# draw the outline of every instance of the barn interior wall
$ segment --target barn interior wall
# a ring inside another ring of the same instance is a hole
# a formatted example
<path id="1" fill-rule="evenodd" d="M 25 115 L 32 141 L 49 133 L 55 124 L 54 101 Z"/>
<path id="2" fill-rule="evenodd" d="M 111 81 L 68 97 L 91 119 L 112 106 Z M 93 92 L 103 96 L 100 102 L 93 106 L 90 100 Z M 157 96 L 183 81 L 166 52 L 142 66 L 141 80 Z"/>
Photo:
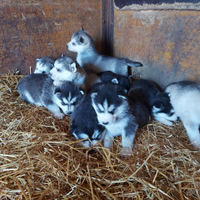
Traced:
<path id="1" fill-rule="evenodd" d="M 75 57 L 77 54 L 67 51 L 66 43 L 70 41 L 73 33 L 81 29 L 81 27 L 88 31 L 95 41 L 96 46 L 99 51 L 101 50 L 101 0 L 48 0 L 44 1 L 38 0 L 9 0 L 7 1 L 3 0 L 0 5 L 0 73 L 14 72 L 16 69 L 20 70 L 21 74 L 30 74 L 30 65 L 33 72 L 35 67 L 36 58 L 47 56 L 56 59 L 63 54 Z"/>
<path id="2" fill-rule="evenodd" d="M 114 9 L 114 56 L 121 57 L 125 57 L 133 60 L 142 62 L 144 66 L 133 70 L 134 75 L 152 80 L 158 83 L 161 87 L 165 87 L 169 83 L 181 80 L 195 80 L 200 82 L 200 70 L 199 66 L 200 62 L 200 11 L 178 10 L 143 10 L 139 11 L 135 10 L 126 10 Z"/>

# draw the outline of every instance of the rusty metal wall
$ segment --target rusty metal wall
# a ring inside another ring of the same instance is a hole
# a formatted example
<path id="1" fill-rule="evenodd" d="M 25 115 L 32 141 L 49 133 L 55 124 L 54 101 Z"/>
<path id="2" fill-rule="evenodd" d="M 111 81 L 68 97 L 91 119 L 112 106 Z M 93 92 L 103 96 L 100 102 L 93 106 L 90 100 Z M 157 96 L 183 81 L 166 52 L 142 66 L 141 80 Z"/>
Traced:
<path id="1" fill-rule="evenodd" d="M 73 33 L 81 29 L 81 27 L 88 31 L 95 41 L 97 49 L 101 52 L 101 0 L 48 0 L 44 1 L 40 0 L 2 0 L 0 4 L 0 73 L 6 73 L 15 71 L 16 68 L 20 70 L 22 74 L 30 74 L 30 65 L 32 68 L 32 72 L 35 68 L 35 62 L 38 57 L 49 56 L 55 59 L 62 55 L 60 54 L 69 55 L 75 58 L 76 54 L 69 52 L 66 47 L 66 43 L 69 42 Z"/>
<path id="2" fill-rule="evenodd" d="M 125 57 L 142 62 L 145 67 L 134 70 L 133 74 L 139 74 L 141 77 L 156 81 L 161 87 L 165 87 L 169 83 L 181 80 L 195 80 L 200 82 L 200 11 L 191 10 L 138 10 L 126 9 L 128 10 L 114 9 L 114 55 L 118 57 Z"/>

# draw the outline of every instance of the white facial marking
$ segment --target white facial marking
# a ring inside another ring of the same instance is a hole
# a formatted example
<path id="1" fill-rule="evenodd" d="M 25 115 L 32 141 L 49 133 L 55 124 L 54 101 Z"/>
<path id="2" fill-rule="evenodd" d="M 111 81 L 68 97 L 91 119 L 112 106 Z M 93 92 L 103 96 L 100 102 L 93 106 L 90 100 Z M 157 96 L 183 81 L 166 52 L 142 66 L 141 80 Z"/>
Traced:
<path id="1" fill-rule="evenodd" d="M 69 92 L 68 100 L 70 103 L 71 99 L 71 92 Z"/>
<path id="2" fill-rule="evenodd" d="M 105 111 L 108 111 L 108 103 L 106 98 L 104 102 L 103 103 L 103 104 Z"/>
<path id="3" fill-rule="evenodd" d="M 112 112 L 114 110 L 115 106 L 114 105 L 110 105 L 109 109 L 108 107 L 108 112 Z"/>
<path id="4" fill-rule="evenodd" d="M 68 104 L 68 100 L 65 98 L 62 99 L 65 104 Z"/>
<path id="5" fill-rule="evenodd" d="M 100 104 L 98 104 L 99 109 L 102 111 L 104 111 L 104 107 Z"/>

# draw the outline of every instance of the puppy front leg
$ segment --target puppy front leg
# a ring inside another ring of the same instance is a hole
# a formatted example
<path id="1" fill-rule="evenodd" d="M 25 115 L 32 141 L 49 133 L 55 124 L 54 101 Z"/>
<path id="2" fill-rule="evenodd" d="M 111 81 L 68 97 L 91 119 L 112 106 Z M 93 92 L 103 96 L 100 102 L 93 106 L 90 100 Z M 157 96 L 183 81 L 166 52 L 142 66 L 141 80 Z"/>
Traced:
<path id="1" fill-rule="evenodd" d="M 55 118 L 59 119 L 63 119 L 65 115 L 62 113 L 61 112 L 59 107 L 55 104 L 51 104 L 45 107 L 52 113 Z"/>
<path id="2" fill-rule="evenodd" d="M 120 154 L 126 156 L 130 156 L 132 153 L 133 144 L 135 136 L 135 133 L 133 132 L 128 134 L 128 136 L 124 131 L 122 134 L 122 149 L 120 150 Z"/>
<path id="3" fill-rule="evenodd" d="M 191 143 L 192 143 L 192 145 L 199 149 L 200 149 L 200 135 L 199 128 L 199 124 L 195 124 L 197 123 L 183 121 L 183 124 L 187 132 L 187 134 Z"/>
<path id="4" fill-rule="evenodd" d="M 108 130 L 105 135 L 104 142 L 104 147 L 110 149 L 111 151 L 112 147 L 112 138 L 113 138 L 109 132 Z"/>

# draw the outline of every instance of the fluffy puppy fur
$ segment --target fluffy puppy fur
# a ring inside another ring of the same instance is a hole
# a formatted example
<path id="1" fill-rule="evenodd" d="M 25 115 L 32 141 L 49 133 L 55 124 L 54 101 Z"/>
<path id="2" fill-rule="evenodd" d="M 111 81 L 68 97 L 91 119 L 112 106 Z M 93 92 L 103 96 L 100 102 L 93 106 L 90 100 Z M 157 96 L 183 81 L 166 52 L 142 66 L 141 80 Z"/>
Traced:
<path id="1" fill-rule="evenodd" d="M 77 86 L 70 82 L 64 82 L 58 87 L 57 87 L 53 85 L 53 81 L 48 75 L 44 74 L 30 74 L 30 75 L 23 78 L 20 81 L 17 88 L 20 95 L 24 101 L 34 104 L 38 106 L 43 106 L 47 108 L 53 115 L 56 118 L 61 119 L 65 116 L 63 115 L 65 114 L 61 113 L 60 109 L 67 115 L 72 114 L 70 113 L 74 110 L 75 106 L 81 98 L 83 94 L 81 89 Z"/>
<path id="2" fill-rule="evenodd" d="M 181 120 L 187 132 L 188 138 L 189 136 L 190 141 L 195 147 L 200 148 L 200 135 L 199 130 L 200 120 L 199 116 L 200 110 L 200 84 L 197 83 L 192 81 L 181 81 L 174 83 L 170 84 L 165 88 L 165 92 L 169 93 L 170 95 L 170 100 L 176 114 Z"/>
<path id="3" fill-rule="evenodd" d="M 166 125 L 172 125 L 174 124 L 170 121 L 174 121 L 178 118 L 177 117 L 172 106 L 170 102 L 169 96 L 167 93 L 163 92 L 161 92 L 160 88 L 152 81 L 143 79 L 139 79 L 141 80 L 134 81 L 131 86 L 130 90 L 138 90 L 138 95 L 140 95 L 140 99 L 144 102 L 145 102 L 153 116 L 155 120 L 156 120 Z"/>
<path id="4" fill-rule="evenodd" d="M 49 72 L 49 76 L 54 80 L 54 85 L 59 86 L 62 82 L 63 81 L 69 81 L 73 82 L 78 85 L 82 88 L 85 89 L 85 84 L 84 82 L 86 77 L 86 73 L 84 69 L 79 66 L 71 57 L 62 55 L 61 57 L 56 60 L 54 64 L 54 68 Z"/>
<path id="5" fill-rule="evenodd" d="M 43 57 L 41 58 L 37 58 L 36 61 L 36 67 L 34 73 L 37 73 L 48 74 L 50 71 L 54 66 L 54 60 L 48 57 Z"/>
<path id="6" fill-rule="evenodd" d="M 86 73 L 86 72 L 83 68 L 79 66 L 79 64 L 70 57 L 62 55 L 63 56 L 59 58 L 55 61 L 54 65 L 55 67 L 49 72 L 49 76 L 54 80 L 54 85 L 58 86 L 64 81 L 70 81 L 80 86 L 84 91 L 86 93 L 95 82 L 99 82 L 99 78 L 95 73 L 91 72 Z"/>
<path id="7" fill-rule="evenodd" d="M 88 32 L 82 30 L 73 34 L 71 40 L 67 45 L 67 47 L 70 51 L 77 52 L 77 57 L 76 59 L 80 66 L 85 68 L 86 70 L 90 70 L 96 73 L 102 72 L 105 71 L 111 71 L 118 74 L 124 75 L 128 75 L 128 66 L 133 67 L 139 67 L 143 66 L 140 62 L 136 62 L 129 60 L 130 59 L 112 57 L 101 55 L 97 52 L 95 48 L 94 43 Z"/>
<path id="8" fill-rule="evenodd" d="M 114 73 L 110 71 L 106 71 L 104 72 L 98 73 L 99 78 L 100 76 L 100 81 L 104 83 L 111 82 L 115 83 L 124 88 L 126 92 L 130 89 L 130 81 L 128 77 L 126 76 L 121 75 Z"/>

